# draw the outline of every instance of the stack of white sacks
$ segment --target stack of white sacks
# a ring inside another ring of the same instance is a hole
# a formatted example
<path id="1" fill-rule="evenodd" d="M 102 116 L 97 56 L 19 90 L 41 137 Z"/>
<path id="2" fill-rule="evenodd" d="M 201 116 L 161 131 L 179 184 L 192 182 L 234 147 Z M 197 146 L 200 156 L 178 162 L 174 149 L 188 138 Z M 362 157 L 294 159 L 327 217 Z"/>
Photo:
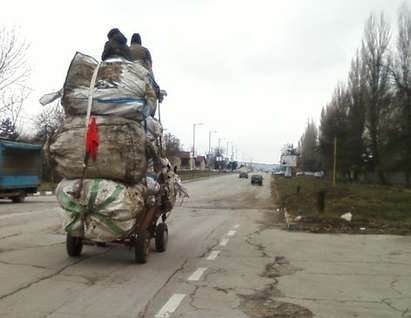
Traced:
<path id="1" fill-rule="evenodd" d="M 161 149 L 162 126 L 154 117 L 157 102 L 155 93 L 152 86 L 149 71 L 137 62 L 130 62 L 119 58 L 107 60 L 99 64 L 95 59 L 77 52 L 70 65 L 61 95 L 61 99 L 66 115 L 66 121 L 48 147 L 48 154 L 58 173 L 64 177 L 56 189 L 57 198 L 65 213 L 64 226 L 67 232 L 74 236 L 82 236 L 91 240 L 105 242 L 123 238 L 129 235 L 144 212 L 155 204 L 169 211 L 176 201 L 176 190 L 179 186 L 180 179 L 172 170 L 168 161 L 163 155 Z M 99 142 L 96 160 L 88 160 L 86 169 L 84 164 L 86 123 L 90 90 L 90 84 L 95 79 L 91 109 L 91 114 L 96 120 Z M 166 198 L 167 205 L 158 202 L 159 197 Z M 163 181 L 161 185 L 156 181 L 157 177 Z M 96 76 L 93 80 L 93 74 L 96 70 Z"/>

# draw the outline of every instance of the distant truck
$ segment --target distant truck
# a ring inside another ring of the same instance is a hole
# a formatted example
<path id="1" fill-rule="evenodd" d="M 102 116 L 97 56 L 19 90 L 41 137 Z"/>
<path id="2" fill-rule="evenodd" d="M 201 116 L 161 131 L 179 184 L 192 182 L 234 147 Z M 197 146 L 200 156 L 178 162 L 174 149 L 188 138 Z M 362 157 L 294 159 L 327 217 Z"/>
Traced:
<path id="1" fill-rule="evenodd" d="M 4 139 L 0 139 L 0 198 L 6 198 L 10 199 L 15 203 L 19 203 L 23 202 L 28 194 L 37 192 L 37 187 L 40 185 L 42 165 L 41 146 L 37 145 L 19 142 L 16 142 Z"/>

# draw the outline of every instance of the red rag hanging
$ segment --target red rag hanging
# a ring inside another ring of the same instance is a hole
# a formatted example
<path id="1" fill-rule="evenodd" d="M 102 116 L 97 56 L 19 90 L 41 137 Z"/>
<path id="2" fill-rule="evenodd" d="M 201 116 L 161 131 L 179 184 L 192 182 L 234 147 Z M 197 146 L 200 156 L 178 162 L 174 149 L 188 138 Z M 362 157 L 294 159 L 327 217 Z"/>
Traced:
<path id="1" fill-rule="evenodd" d="M 96 160 L 97 152 L 99 144 L 98 129 L 97 131 L 96 119 L 92 116 L 89 121 L 87 130 L 86 139 L 86 152 L 89 158 L 90 158 L 94 161 Z"/>

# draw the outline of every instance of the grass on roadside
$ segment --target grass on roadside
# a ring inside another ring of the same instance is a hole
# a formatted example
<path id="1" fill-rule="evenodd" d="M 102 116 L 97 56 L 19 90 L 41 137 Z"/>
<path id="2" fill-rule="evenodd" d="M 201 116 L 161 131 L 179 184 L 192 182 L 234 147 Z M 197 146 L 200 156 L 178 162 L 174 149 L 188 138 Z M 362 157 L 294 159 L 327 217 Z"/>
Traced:
<path id="1" fill-rule="evenodd" d="M 345 183 L 332 187 L 331 183 L 327 180 L 303 176 L 292 178 L 285 178 L 276 176 L 273 185 L 278 191 L 282 205 L 288 208 L 294 215 L 309 216 L 320 216 L 332 218 L 340 217 L 344 213 L 351 212 L 353 215 L 353 219 L 361 220 L 362 219 L 379 223 L 392 223 L 411 224 L 411 190 L 403 187 L 375 185 L 367 184 L 353 184 Z M 320 215 L 317 208 L 317 197 L 319 191 L 326 191 L 324 213 Z M 297 186 L 300 186 L 300 192 L 297 194 Z"/>

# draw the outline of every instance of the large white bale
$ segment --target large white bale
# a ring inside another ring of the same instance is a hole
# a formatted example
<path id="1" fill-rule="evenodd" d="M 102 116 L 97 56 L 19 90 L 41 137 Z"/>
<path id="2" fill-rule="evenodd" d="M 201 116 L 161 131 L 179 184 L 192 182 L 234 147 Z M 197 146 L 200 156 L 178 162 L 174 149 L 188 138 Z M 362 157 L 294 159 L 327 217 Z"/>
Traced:
<path id="1" fill-rule="evenodd" d="M 139 182 L 144 176 L 147 170 L 146 149 L 146 136 L 144 130 L 138 122 L 118 117 L 112 117 L 96 116 L 97 129 L 99 138 L 99 143 L 96 161 L 89 160 L 88 164 L 84 177 L 89 178 L 102 178 L 134 183 Z M 57 172 L 66 178 L 73 179 L 82 177 L 85 152 L 85 118 L 83 117 L 68 117 L 54 140 L 49 147 L 49 155 L 56 168 Z"/>
<path id="2" fill-rule="evenodd" d="M 101 62 L 97 75 L 94 92 L 91 113 L 95 115 L 113 115 L 136 120 L 142 120 L 144 116 L 154 114 L 156 106 L 156 96 L 153 88 L 149 71 L 137 62 L 131 62 L 121 58 L 116 58 Z M 63 88 L 62 104 L 67 115 L 79 115 L 86 114 L 87 110 L 90 86 L 93 73 L 99 63 L 93 58 L 84 54 L 77 52 L 74 57 L 70 65 Z"/>
<path id="3" fill-rule="evenodd" d="M 107 242 L 126 237 L 133 231 L 136 224 L 144 214 L 145 209 L 146 187 L 143 183 L 131 186 L 109 180 L 99 179 L 86 179 L 82 181 L 82 188 L 78 199 L 75 194 L 80 186 L 80 179 L 74 180 L 65 180 L 61 181 L 56 189 L 57 200 L 64 211 L 64 221 L 63 225 L 66 231 L 74 236 L 80 236 L 94 241 Z"/>

